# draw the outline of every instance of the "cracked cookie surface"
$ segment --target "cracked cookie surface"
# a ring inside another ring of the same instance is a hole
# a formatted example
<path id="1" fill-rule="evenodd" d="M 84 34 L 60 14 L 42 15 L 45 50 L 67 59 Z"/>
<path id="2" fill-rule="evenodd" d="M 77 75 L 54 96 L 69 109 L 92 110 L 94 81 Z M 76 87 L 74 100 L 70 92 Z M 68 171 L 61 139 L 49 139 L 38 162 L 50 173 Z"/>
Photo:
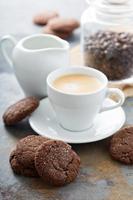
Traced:
<path id="1" fill-rule="evenodd" d="M 40 136 L 34 135 L 30 135 L 20 140 L 17 144 L 17 152 L 16 152 L 19 163 L 23 165 L 23 166 L 27 168 L 30 167 L 32 169 L 36 170 L 35 167 L 34 163 L 35 153 L 39 146 L 45 142 L 49 140 L 50 139 Z"/>
<path id="2" fill-rule="evenodd" d="M 80 159 L 78 155 L 71 149 L 71 146 L 61 141 L 51 140 L 52 141 L 47 141 L 46 143 L 41 145 L 36 152 L 35 157 L 35 166 L 38 172 L 39 176 L 43 178 L 46 182 L 52 185 L 58 186 L 62 186 L 71 182 L 77 177 L 80 165 Z"/>
<path id="3" fill-rule="evenodd" d="M 56 31 L 67 32 L 71 32 L 80 26 L 80 25 L 79 21 L 73 18 L 63 18 L 59 17 L 57 18 L 51 19 L 48 24 L 48 26 L 49 26 L 51 30 Z"/>
<path id="4" fill-rule="evenodd" d="M 131 126 L 123 128 L 116 133 L 112 138 L 110 144 L 110 153 L 112 157 L 113 159 L 114 157 L 114 159 L 126 164 L 133 164 L 133 126 Z"/>
<path id="5" fill-rule="evenodd" d="M 31 168 L 29 167 L 31 166 L 27 167 L 24 166 L 20 163 L 19 162 L 17 156 L 17 151 L 16 149 L 12 151 L 10 155 L 9 161 L 12 169 L 14 172 L 15 173 L 19 175 L 30 177 L 38 177 L 38 174 L 36 170 Z"/>
<path id="6" fill-rule="evenodd" d="M 29 97 L 25 98 L 12 105 L 9 107 L 8 107 L 3 116 L 3 120 L 5 124 L 9 126 L 9 125 L 13 125 L 21 121 L 31 114 L 39 105 L 39 100 L 34 97 Z"/>
<path id="7" fill-rule="evenodd" d="M 73 33 L 71 32 L 57 31 L 52 30 L 49 26 L 45 26 L 43 29 L 42 33 L 43 31 L 43 33 L 55 35 L 63 39 L 67 39 L 69 37 L 71 37 L 69 36 Z"/>

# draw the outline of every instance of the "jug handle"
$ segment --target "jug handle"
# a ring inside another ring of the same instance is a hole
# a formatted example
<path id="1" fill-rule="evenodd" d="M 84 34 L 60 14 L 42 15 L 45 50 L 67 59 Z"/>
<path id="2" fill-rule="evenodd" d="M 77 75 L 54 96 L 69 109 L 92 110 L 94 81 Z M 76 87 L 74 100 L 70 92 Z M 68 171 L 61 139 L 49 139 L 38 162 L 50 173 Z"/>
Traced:
<path id="1" fill-rule="evenodd" d="M 10 35 L 5 35 L 7 36 L 2 37 L 0 41 L 0 45 L 1 51 L 5 59 L 10 66 L 13 67 L 13 63 L 11 58 L 7 53 L 5 45 L 5 42 L 8 41 L 11 43 L 12 43 L 14 49 L 14 45 L 15 46 L 17 42 L 15 38 L 14 37 Z"/>

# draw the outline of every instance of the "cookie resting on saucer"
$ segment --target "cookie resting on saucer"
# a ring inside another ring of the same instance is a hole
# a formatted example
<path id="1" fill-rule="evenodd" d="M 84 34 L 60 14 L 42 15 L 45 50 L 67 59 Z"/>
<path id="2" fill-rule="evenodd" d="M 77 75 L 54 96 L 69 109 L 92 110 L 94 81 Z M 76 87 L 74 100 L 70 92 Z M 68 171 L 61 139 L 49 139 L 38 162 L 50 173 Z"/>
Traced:
<path id="1" fill-rule="evenodd" d="M 71 182 L 77 177 L 80 165 L 80 159 L 78 155 L 71 149 L 71 146 L 61 141 L 51 140 L 52 141 L 47 141 L 46 143 L 41 145 L 36 152 L 35 159 L 35 166 L 37 170 L 40 177 L 46 182 L 52 185 L 57 186 L 62 186 Z"/>
<path id="2" fill-rule="evenodd" d="M 31 114 L 39 105 L 39 100 L 34 97 L 28 97 L 26 98 L 25 98 L 12 105 L 9 107 L 8 107 L 3 116 L 3 120 L 6 126 L 7 125 L 13 125 L 21 121 Z"/>
<path id="3" fill-rule="evenodd" d="M 123 128 L 116 133 L 112 138 L 110 144 L 110 154 L 112 157 L 112 158 L 125 164 L 133 164 L 133 126 L 131 126 Z"/>

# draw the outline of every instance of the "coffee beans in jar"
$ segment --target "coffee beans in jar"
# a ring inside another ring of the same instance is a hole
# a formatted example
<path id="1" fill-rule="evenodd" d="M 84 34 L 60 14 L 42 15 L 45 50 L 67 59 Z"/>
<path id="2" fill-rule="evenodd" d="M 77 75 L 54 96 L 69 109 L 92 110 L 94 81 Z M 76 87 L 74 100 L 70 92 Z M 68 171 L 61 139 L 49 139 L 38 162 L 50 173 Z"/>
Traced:
<path id="1" fill-rule="evenodd" d="M 84 37 L 84 57 L 85 65 L 93 67 L 101 71 L 106 74 L 109 80 L 117 80 L 124 79 L 131 76 L 133 73 L 133 34 L 131 33 L 124 32 L 104 31 L 99 31 L 95 33 L 95 34 L 87 36 Z"/>

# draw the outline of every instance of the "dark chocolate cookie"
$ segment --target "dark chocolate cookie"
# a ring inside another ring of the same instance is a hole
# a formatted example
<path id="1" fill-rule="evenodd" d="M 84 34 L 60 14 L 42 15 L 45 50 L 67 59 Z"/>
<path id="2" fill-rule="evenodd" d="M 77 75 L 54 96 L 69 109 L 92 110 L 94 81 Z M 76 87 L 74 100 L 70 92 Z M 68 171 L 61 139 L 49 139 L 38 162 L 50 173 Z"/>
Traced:
<path id="1" fill-rule="evenodd" d="M 71 37 L 69 36 L 73 33 L 71 32 L 55 31 L 53 30 L 48 26 L 45 26 L 42 31 L 42 33 L 55 35 L 63 39 L 68 39 L 66 38 Z"/>
<path id="2" fill-rule="evenodd" d="M 26 168 L 30 166 L 30 168 L 34 169 L 35 170 L 34 160 L 35 156 L 35 153 L 39 146 L 45 142 L 49 140 L 50 139 L 45 138 L 45 137 L 33 135 L 30 135 L 20 140 L 17 144 L 17 149 L 16 147 L 17 151 L 17 156 L 19 163 L 21 163 L 25 168 L 26 166 Z"/>
<path id="3" fill-rule="evenodd" d="M 19 122 L 28 116 L 37 108 L 39 104 L 39 100 L 34 97 L 29 97 L 25 98 L 10 106 L 5 112 L 3 116 L 3 120 L 6 125 L 13 125 Z"/>
<path id="4" fill-rule="evenodd" d="M 58 31 L 68 32 L 71 32 L 75 29 L 79 27 L 80 25 L 79 21 L 75 20 L 77 19 L 70 18 L 64 19 L 66 18 L 53 18 L 55 19 L 51 19 L 48 24 L 48 26 L 49 26 L 51 30 L 59 32 Z"/>
<path id="5" fill-rule="evenodd" d="M 112 157 L 113 159 L 114 157 L 114 159 L 126 164 L 133 164 L 133 126 L 129 126 L 131 127 L 127 127 L 123 128 L 116 133 L 112 138 L 110 144 L 110 153 Z"/>
<path id="6" fill-rule="evenodd" d="M 46 25 L 50 19 L 60 16 L 59 15 L 56 11 L 45 11 L 43 12 L 38 14 L 33 18 L 33 22 L 36 24 L 41 25 Z"/>
<path id="7" fill-rule="evenodd" d="M 35 157 L 35 166 L 38 172 L 39 176 L 43 178 L 46 182 L 52 185 L 58 186 L 62 186 L 71 182 L 76 178 L 79 170 L 80 164 L 80 159 L 78 155 L 71 149 L 71 146 L 61 141 L 60 141 L 50 140 L 52 141 L 47 141 L 46 143 L 41 145 L 36 152 Z"/>
<path id="8" fill-rule="evenodd" d="M 38 177 L 38 173 L 37 173 L 36 169 L 29 168 L 31 167 L 29 166 L 30 167 L 25 167 L 21 164 L 19 162 L 17 156 L 17 151 L 16 149 L 12 151 L 10 155 L 9 161 L 13 171 L 15 171 L 13 172 L 19 175 L 31 177 Z"/>

